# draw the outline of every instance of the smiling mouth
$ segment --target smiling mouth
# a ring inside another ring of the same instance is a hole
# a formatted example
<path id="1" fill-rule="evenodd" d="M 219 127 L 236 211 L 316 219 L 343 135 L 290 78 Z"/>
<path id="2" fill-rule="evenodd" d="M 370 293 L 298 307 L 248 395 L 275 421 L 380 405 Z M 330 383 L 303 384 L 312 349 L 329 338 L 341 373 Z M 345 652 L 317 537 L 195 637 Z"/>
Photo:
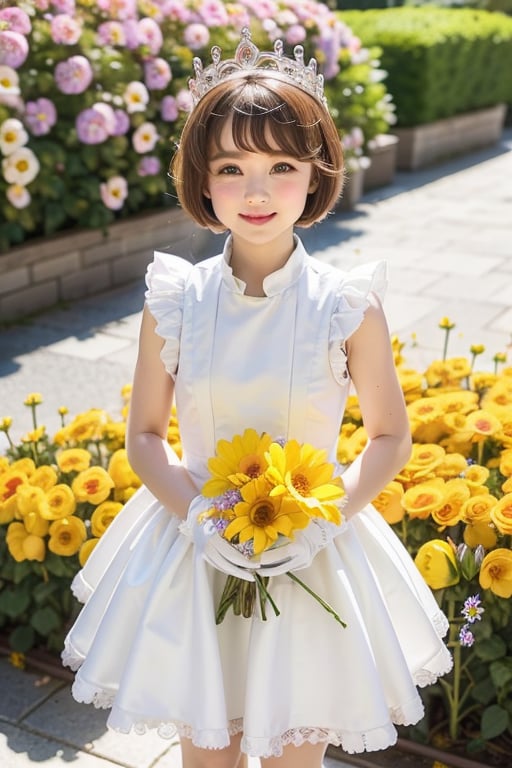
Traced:
<path id="1" fill-rule="evenodd" d="M 239 214 L 242 219 L 247 222 L 252 224 L 261 225 L 266 223 L 273 219 L 276 214 L 274 212 L 269 214 L 262 215 L 252 214 Z"/>

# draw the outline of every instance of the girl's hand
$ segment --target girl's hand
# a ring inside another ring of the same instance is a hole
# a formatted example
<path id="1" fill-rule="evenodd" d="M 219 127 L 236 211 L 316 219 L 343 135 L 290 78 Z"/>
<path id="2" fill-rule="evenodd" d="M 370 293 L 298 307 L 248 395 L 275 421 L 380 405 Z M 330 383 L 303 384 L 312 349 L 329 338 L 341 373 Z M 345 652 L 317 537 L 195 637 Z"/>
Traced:
<path id="1" fill-rule="evenodd" d="M 291 571 L 301 570 L 308 567 L 320 550 L 326 547 L 336 536 L 341 534 L 346 529 L 346 522 L 338 526 L 318 518 L 313 518 L 307 528 L 295 532 L 293 541 L 276 549 L 263 552 L 260 557 L 260 567 L 257 572 L 263 576 L 279 575 Z"/>

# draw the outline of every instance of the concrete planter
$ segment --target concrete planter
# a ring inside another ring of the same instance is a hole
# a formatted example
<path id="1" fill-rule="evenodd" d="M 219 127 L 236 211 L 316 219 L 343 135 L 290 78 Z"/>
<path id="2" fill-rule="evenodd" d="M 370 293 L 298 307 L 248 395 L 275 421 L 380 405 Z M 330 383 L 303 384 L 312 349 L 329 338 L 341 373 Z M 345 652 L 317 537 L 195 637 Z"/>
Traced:
<path id="1" fill-rule="evenodd" d="M 405 170 L 413 170 L 427 166 L 446 158 L 491 145 L 498 141 L 503 130 L 506 108 L 505 104 L 499 104 L 492 107 L 458 115 L 423 125 L 393 130 L 399 140 L 397 156 L 397 168 Z"/>
<path id="2" fill-rule="evenodd" d="M 143 277 L 146 266 L 151 259 L 153 250 L 161 249 L 192 259 L 204 254 L 212 235 L 209 231 L 198 228 L 180 208 L 170 208 L 156 212 L 147 212 L 113 224 L 106 233 L 99 230 L 69 230 L 50 237 L 41 238 L 13 248 L 5 254 L 0 254 L 0 322 L 10 322 L 64 301 L 69 301 L 98 293 Z"/>
<path id="3" fill-rule="evenodd" d="M 343 188 L 342 195 L 336 207 L 339 210 L 351 210 L 361 198 L 363 194 L 364 170 L 360 168 L 348 171 L 346 179 Z"/>
<path id="4" fill-rule="evenodd" d="M 368 154 L 371 164 L 364 172 L 363 187 L 363 191 L 365 192 L 391 184 L 394 178 L 396 168 L 398 141 L 397 136 L 392 134 L 380 134 L 369 143 Z"/>

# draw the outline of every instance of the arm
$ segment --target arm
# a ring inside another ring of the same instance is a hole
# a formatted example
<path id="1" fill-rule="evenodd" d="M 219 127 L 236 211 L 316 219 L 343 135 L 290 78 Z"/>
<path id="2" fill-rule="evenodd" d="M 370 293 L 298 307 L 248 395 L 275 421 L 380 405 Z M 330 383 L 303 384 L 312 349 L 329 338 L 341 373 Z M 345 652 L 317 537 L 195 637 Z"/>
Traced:
<path id="1" fill-rule="evenodd" d="M 133 383 L 128 422 L 126 445 L 130 464 L 146 486 L 167 509 L 185 520 L 190 502 L 198 492 L 187 471 L 181 464 L 179 458 L 167 443 L 167 430 L 174 392 L 174 382 L 165 369 L 159 354 L 164 342 L 155 332 L 156 323 L 146 306 L 143 313 L 139 342 L 139 348 Z"/>
<path id="2" fill-rule="evenodd" d="M 386 321 L 379 299 L 370 295 L 370 305 L 360 326 L 347 341 L 348 366 L 358 397 L 364 424 L 369 440 L 364 450 L 342 475 L 348 499 L 343 511 L 347 519 L 371 502 L 404 465 L 410 456 L 411 446 L 411 434 L 403 396 L 396 374 Z"/>

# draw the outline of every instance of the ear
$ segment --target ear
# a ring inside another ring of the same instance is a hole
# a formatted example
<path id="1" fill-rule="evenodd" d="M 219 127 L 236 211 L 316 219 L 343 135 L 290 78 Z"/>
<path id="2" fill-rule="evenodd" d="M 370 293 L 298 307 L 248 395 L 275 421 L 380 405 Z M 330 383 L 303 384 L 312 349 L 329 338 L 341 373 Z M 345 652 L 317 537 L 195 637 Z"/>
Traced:
<path id="1" fill-rule="evenodd" d="M 319 177 L 316 168 L 312 169 L 311 179 L 308 188 L 308 194 L 312 194 L 312 193 L 316 192 L 319 186 Z"/>
<path id="2" fill-rule="evenodd" d="M 211 195 L 208 188 L 206 187 L 204 187 L 202 191 L 202 193 L 206 198 L 211 199 Z"/>

